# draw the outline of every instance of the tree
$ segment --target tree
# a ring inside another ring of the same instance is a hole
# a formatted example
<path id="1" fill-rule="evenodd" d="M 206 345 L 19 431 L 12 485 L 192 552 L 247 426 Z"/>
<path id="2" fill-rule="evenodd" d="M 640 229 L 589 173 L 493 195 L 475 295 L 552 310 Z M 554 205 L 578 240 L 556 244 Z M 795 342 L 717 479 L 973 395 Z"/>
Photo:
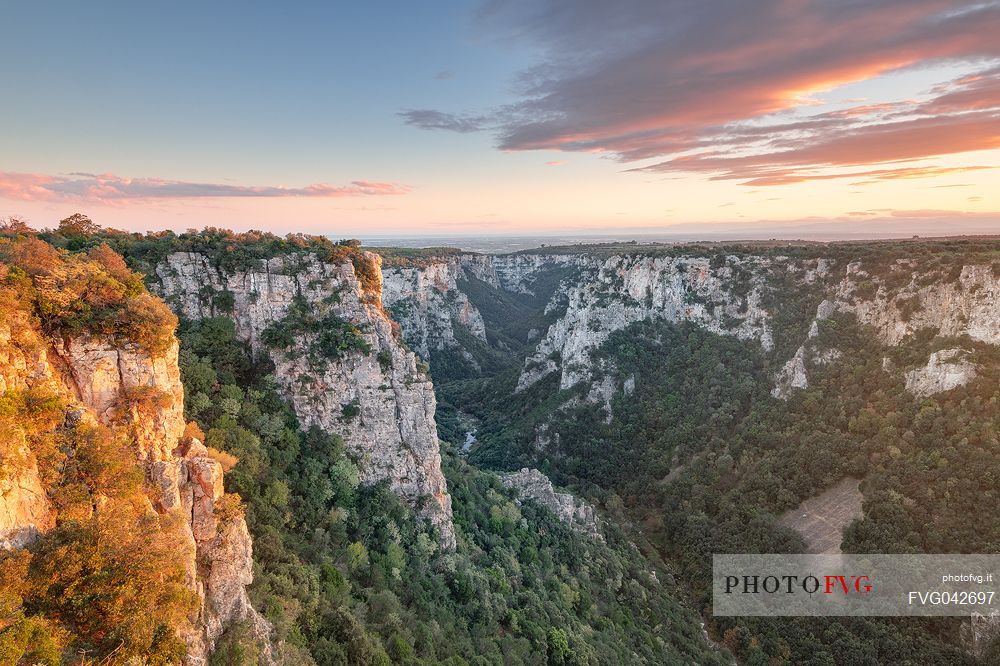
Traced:
<path id="1" fill-rule="evenodd" d="M 28 225 L 25 219 L 18 216 L 10 216 L 5 219 L 0 221 L 0 234 L 33 234 L 34 230 Z"/>
<path id="2" fill-rule="evenodd" d="M 88 237 L 100 233 L 103 229 L 91 220 L 88 216 L 80 213 L 73 213 L 75 214 L 61 220 L 58 227 L 58 232 L 62 235 L 68 237 Z"/>
<path id="3" fill-rule="evenodd" d="M 566 633 L 564 630 L 557 628 L 551 628 L 548 633 L 547 640 L 548 662 L 552 665 L 559 665 L 567 663 L 571 657 L 571 651 Z"/>

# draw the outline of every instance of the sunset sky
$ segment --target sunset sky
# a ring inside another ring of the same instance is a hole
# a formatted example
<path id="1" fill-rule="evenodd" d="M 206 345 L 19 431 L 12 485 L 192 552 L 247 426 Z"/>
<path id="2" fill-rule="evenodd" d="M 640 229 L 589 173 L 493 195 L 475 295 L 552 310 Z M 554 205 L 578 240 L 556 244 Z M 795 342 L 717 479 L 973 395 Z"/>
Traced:
<path id="1" fill-rule="evenodd" d="M 647 233 L 694 225 L 824 222 L 877 227 L 891 221 L 938 222 L 941 233 L 1000 230 L 1000 1 L 880 0 L 519 0 L 478 3 L 446 1 L 426 3 L 8 2 L 0 28 L 0 124 L 0 216 L 21 215 L 40 228 L 80 210 L 107 226 L 140 230 L 217 226 L 345 235 L 404 234 Z"/>

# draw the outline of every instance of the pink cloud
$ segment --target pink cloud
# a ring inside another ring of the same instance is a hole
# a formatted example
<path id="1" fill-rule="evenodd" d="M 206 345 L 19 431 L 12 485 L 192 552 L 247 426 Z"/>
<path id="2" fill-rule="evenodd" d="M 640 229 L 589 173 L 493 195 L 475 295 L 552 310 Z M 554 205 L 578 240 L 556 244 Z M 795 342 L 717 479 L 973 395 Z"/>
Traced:
<path id="1" fill-rule="evenodd" d="M 510 39 L 539 47 L 544 59 L 520 78 L 520 100 L 487 114 L 416 110 L 403 117 L 413 125 L 429 129 L 497 132 L 499 147 L 506 150 L 556 150 L 606 153 L 622 161 L 659 159 L 651 171 L 704 173 L 710 177 L 741 178 L 754 185 L 802 181 L 805 175 L 831 165 L 875 165 L 902 159 L 918 159 L 995 147 L 1000 110 L 1000 3 L 974 0 L 883 0 L 879 2 L 829 2 L 825 0 L 765 0 L 727 4 L 721 21 L 719 5 L 672 0 L 625 0 L 619 4 L 596 0 L 492 0 L 481 13 L 481 19 Z M 851 108 L 788 120 L 789 112 L 804 114 L 818 93 L 892 73 L 943 64 L 982 70 L 931 92 L 931 100 L 899 99 L 870 103 L 854 97 Z M 924 130 L 941 133 L 937 138 L 918 135 Z M 914 121 L 911 132 L 899 121 Z"/>
<path id="2" fill-rule="evenodd" d="M 678 157 L 640 169 L 661 173 L 684 172 L 706 173 L 715 180 L 738 179 L 751 186 L 778 185 L 820 179 L 836 178 L 841 176 L 816 173 L 816 169 L 870 165 L 930 158 L 946 154 L 1000 148 L 1000 113 L 990 111 L 926 117 L 869 125 L 847 125 L 839 128 L 833 127 L 804 139 L 780 142 L 778 137 L 772 137 L 772 144 L 782 149 L 729 158 L 728 151 L 720 150 Z M 888 174 L 846 174 L 883 176 Z"/>
<path id="3" fill-rule="evenodd" d="M 313 184 L 298 188 L 279 186 L 248 186 L 213 183 L 203 183 L 150 178 L 127 178 L 109 174 L 74 173 L 66 175 L 31 174 L 0 171 L 0 198 L 27 201 L 48 201 L 55 202 L 74 201 L 112 203 L 174 199 L 219 198 L 271 198 L 286 197 L 309 198 L 331 198 L 365 196 L 399 195 L 408 193 L 413 188 L 403 184 L 357 180 L 345 185 Z"/>

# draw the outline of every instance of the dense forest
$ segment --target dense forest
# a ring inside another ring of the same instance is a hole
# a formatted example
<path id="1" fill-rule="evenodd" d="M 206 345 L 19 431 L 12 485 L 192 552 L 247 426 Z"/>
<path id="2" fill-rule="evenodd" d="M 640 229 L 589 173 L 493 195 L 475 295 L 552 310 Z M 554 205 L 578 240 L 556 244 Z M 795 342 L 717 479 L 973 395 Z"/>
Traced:
<path id="1" fill-rule="evenodd" d="M 847 313 L 819 322 L 817 348 L 838 350 L 837 361 L 810 368 L 809 386 L 784 401 L 770 395 L 775 373 L 803 338 L 820 297 L 804 288 L 794 290 L 778 283 L 768 301 L 776 320 L 788 323 L 768 353 L 758 343 L 712 333 L 691 324 L 647 319 L 612 334 L 594 355 L 595 381 L 607 370 L 618 387 L 628 381 L 635 388 L 617 394 L 610 406 L 611 418 L 585 398 L 589 385 L 559 390 L 559 373 L 552 373 L 522 392 L 514 390 L 523 360 L 494 373 L 480 373 L 437 384 L 444 415 L 443 432 L 456 439 L 465 423 L 475 423 L 478 443 L 469 456 L 478 466 L 510 470 L 530 463 L 604 507 L 606 512 L 650 540 L 662 556 L 678 567 L 680 579 L 709 618 L 712 552 L 804 552 L 800 535 L 778 523 L 777 516 L 847 476 L 863 479 L 864 518 L 851 525 L 844 536 L 843 551 L 860 553 L 945 552 L 996 552 L 1000 542 L 1000 523 L 981 507 L 996 505 L 1000 462 L 1000 373 L 996 347 L 967 338 L 947 338 L 928 328 L 890 348 Z M 975 660 L 961 648 L 957 621 L 774 621 L 713 618 L 711 632 L 745 663 L 963 663 Z M 903 386 L 903 371 L 924 364 L 932 351 L 957 346 L 968 350 L 979 372 L 974 381 L 944 393 L 918 399 Z M 913 244 L 914 249 L 942 249 L 917 258 L 939 280 L 956 280 L 966 244 Z M 890 256 L 879 254 L 878 247 L 858 246 L 855 258 L 877 275 L 893 266 L 899 245 L 883 244 Z M 995 245 L 982 243 L 973 258 L 995 261 Z"/>
<path id="2" fill-rule="evenodd" d="M 547 664 L 668 663 L 689 659 L 712 664 L 719 658 L 704 649 L 694 617 L 651 572 L 653 567 L 617 530 L 607 529 L 604 542 L 579 534 L 557 520 L 551 512 L 529 501 L 518 503 L 493 475 L 481 472 L 451 453 L 444 460 L 460 538 L 457 553 L 441 553 L 427 528 L 383 485 L 359 487 L 357 469 L 338 439 L 314 428 L 303 432 L 290 409 L 276 394 L 267 362 L 251 358 L 235 336 L 231 319 L 218 318 L 181 324 L 180 333 L 187 412 L 203 428 L 207 443 L 240 459 L 226 478 L 227 486 L 242 496 L 254 538 L 254 555 L 259 569 L 250 593 L 283 640 L 283 663 L 352 664 L 408 663 L 487 664 Z M 249 663 L 252 646 L 235 631 L 216 655 L 218 664 Z"/>

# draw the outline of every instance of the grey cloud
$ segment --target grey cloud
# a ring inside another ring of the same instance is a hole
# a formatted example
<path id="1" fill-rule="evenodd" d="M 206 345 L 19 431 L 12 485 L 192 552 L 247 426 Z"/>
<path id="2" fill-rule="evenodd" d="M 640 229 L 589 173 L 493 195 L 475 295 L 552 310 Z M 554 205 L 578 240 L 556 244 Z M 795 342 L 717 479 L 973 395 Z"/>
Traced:
<path id="1" fill-rule="evenodd" d="M 490 126 L 488 116 L 473 116 L 447 113 L 428 109 L 405 110 L 397 114 L 404 119 L 405 123 L 421 129 L 434 130 L 444 130 L 462 133 L 468 133 L 480 131 Z"/>

